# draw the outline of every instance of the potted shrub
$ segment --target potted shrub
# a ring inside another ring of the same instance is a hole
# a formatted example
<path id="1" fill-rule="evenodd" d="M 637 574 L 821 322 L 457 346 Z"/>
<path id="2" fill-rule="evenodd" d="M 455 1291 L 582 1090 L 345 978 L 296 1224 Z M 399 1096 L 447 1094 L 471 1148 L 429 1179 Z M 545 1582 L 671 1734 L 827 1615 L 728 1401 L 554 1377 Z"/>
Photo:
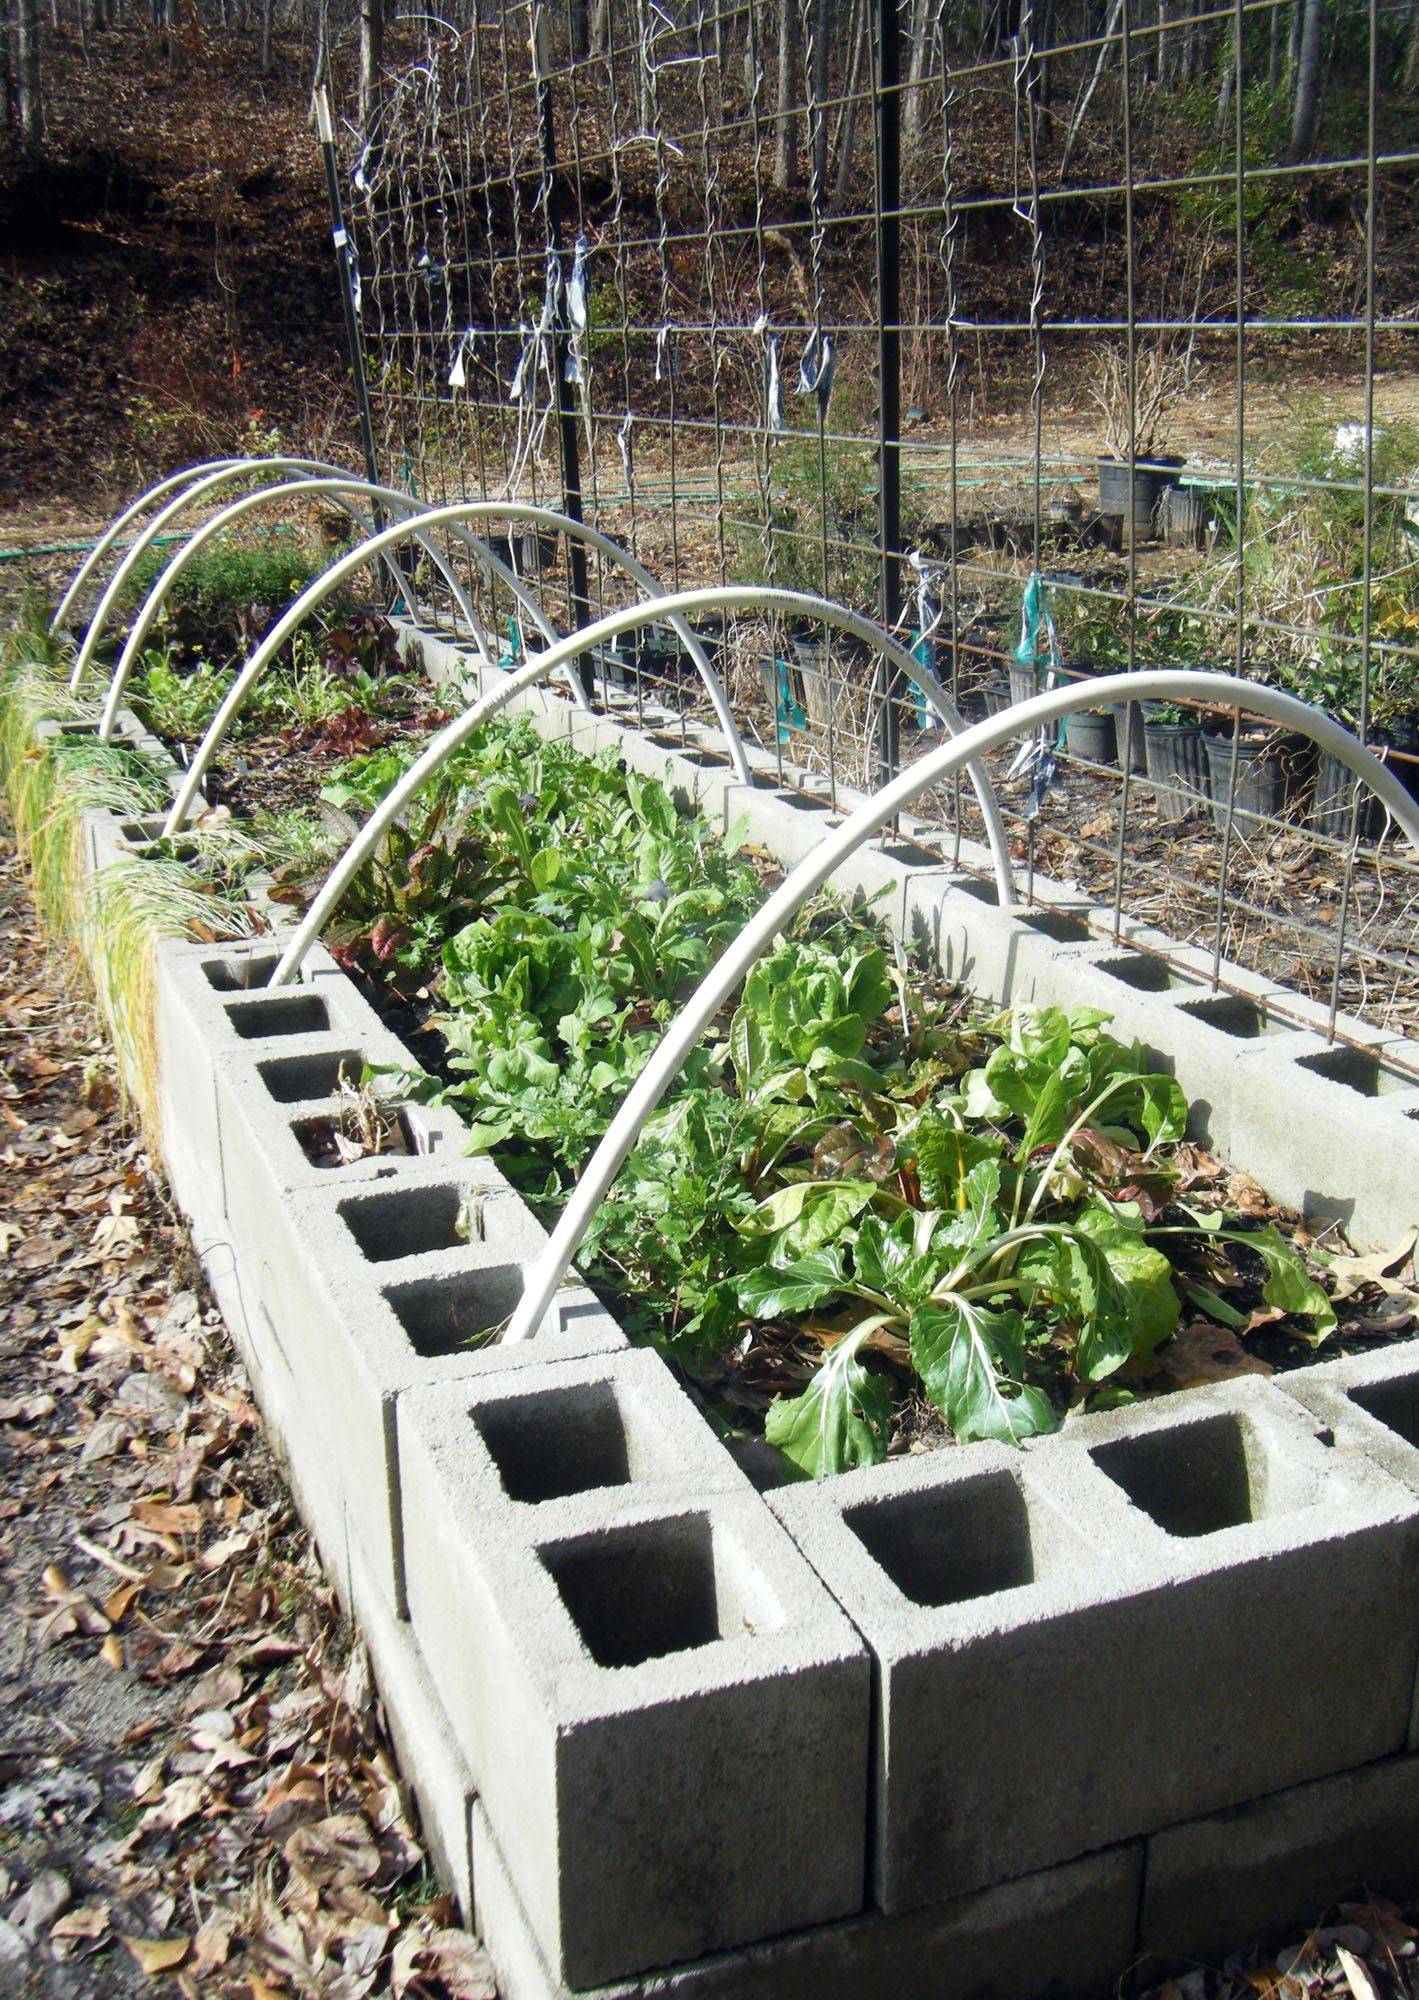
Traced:
<path id="1" fill-rule="evenodd" d="M 1209 773 L 1199 712 L 1164 701 L 1145 701 L 1141 704 L 1147 775 L 1155 786 L 1154 797 L 1160 819 L 1166 822 L 1178 822 L 1207 801 L 1209 787 Z"/>
<path id="2" fill-rule="evenodd" d="M 1098 458 L 1099 506 L 1102 515 L 1122 518 L 1136 537 L 1152 534 L 1160 498 L 1167 487 L 1176 483 L 1185 460 L 1170 453 L 1169 444 L 1177 399 L 1186 384 L 1187 370 L 1184 359 L 1160 342 L 1135 354 L 1134 393 L 1130 400 L 1126 352 L 1116 344 L 1106 344 L 1099 353 L 1091 394 L 1104 419 L 1106 452 Z"/>
<path id="3" fill-rule="evenodd" d="M 1121 598 L 1090 596 L 1072 602 L 1060 618 L 1062 660 L 1073 675 L 1107 676 L 1128 670 L 1128 642 L 1125 609 Z M 1145 769 L 1142 715 L 1136 701 L 1070 716 L 1066 722 L 1066 744 L 1072 754 L 1105 764 L 1127 755 L 1129 770 L 1140 772 Z"/>
<path id="4" fill-rule="evenodd" d="M 1366 713 L 1368 746 L 1388 762 L 1391 751 L 1400 753 L 1393 766 L 1408 790 L 1419 797 L 1419 760 L 1419 723 L 1419 662 L 1384 650 L 1371 654 L 1369 703 L 1362 701 L 1362 650 L 1358 644 L 1319 640 L 1312 656 L 1290 670 L 1286 680 L 1291 691 L 1359 733 L 1362 711 Z M 1355 799 L 1360 796 L 1359 836 L 1371 840 L 1381 837 L 1387 820 L 1383 805 L 1333 754 L 1320 752 L 1309 817 L 1312 826 L 1337 838 L 1349 838 Z M 1371 635 L 1382 644 L 1419 649 L 1419 594 L 1412 602 L 1397 591 L 1383 593 L 1372 604 Z"/>

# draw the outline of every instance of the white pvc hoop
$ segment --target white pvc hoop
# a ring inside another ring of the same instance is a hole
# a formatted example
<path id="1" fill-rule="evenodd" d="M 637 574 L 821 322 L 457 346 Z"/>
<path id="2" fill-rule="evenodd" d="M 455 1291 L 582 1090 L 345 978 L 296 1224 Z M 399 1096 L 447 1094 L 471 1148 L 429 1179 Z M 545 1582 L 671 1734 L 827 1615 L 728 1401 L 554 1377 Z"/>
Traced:
<path id="1" fill-rule="evenodd" d="M 344 468 L 321 461 L 285 457 L 262 460 L 234 460 L 211 472 L 167 503 L 136 537 L 121 560 L 96 606 L 76 658 L 68 686 L 72 692 L 79 688 L 113 612 L 121 598 L 129 577 L 149 547 L 168 525 L 213 490 L 236 479 L 273 474 L 344 476 Z"/>
<path id="2" fill-rule="evenodd" d="M 83 559 L 50 620 L 50 632 L 57 632 L 88 578 L 132 521 L 157 500 L 178 486 L 191 483 L 208 473 L 247 461 L 225 458 L 200 463 L 173 474 L 147 489 L 113 520 Z"/>
<path id="3" fill-rule="evenodd" d="M 755 961 L 842 862 L 929 787 L 1014 737 L 1077 712 L 1130 700 L 1196 700 L 1258 714 L 1306 734 L 1368 784 L 1419 849 L 1419 807 L 1394 774 L 1341 725 L 1293 697 L 1234 676 L 1178 670 L 1154 670 L 1109 676 L 1106 683 L 1077 684 L 1033 697 L 971 727 L 884 786 L 839 827 L 826 833 L 743 929 L 682 1008 L 625 1098 L 579 1179 L 547 1243 L 525 1273 L 523 1294 L 503 1336 L 504 1343 L 527 1339 L 538 1329 L 580 1248 L 587 1228 L 645 1125 L 683 1065 Z"/>
<path id="4" fill-rule="evenodd" d="M 820 598 L 750 586 L 718 586 L 707 589 L 653 597 L 650 604 L 624 608 L 559 642 L 529 664 L 536 679 L 608 639 L 648 623 L 665 622 L 673 630 L 685 611 L 778 608 L 822 621 L 860 637 L 886 657 L 925 694 L 949 731 L 963 729 L 963 720 L 930 674 L 903 648 L 870 619 Z M 249 659 L 217 712 L 183 779 L 164 831 L 169 835 L 181 830 L 197 796 L 205 772 L 252 685 L 307 616 L 355 569 L 413 534 L 411 523 L 400 523 L 381 532 L 329 568 L 288 609 Z M 970 773 L 982 807 L 999 879 L 1010 879 L 1004 832 L 990 782 L 982 769 Z M 509 502 L 466 502 L 430 510 L 416 519 L 420 531 L 450 522 L 509 515 Z M 714 671 L 706 665 L 700 672 L 718 717 L 728 722 L 731 753 L 738 735 Z M 741 742 L 735 763 L 744 783 L 749 773 Z"/>
<path id="5" fill-rule="evenodd" d="M 442 764 L 488 720 L 522 691 L 589 646 L 687 610 L 782 610 L 862 635 L 869 626 L 873 641 L 901 668 L 909 661 L 919 686 L 926 680 L 918 664 L 868 620 L 824 599 L 776 588 L 748 586 L 718 586 L 675 595 L 659 602 L 628 607 L 569 637 L 503 679 L 438 734 L 380 802 L 341 856 L 298 926 L 269 982 L 272 986 L 290 982 L 349 885 L 390 826 Z M 993 789 L 982 764 L 973 764 L 969 770 L 987 825 L 1001 902 L 1009 903 L 1013 892 L 1006 839 Z M 935 693 L 947 730 L 964 731 L 964 723 L 937 689 Z M 180 824 L 178 799 L 163 833 L 173 833 Z"/>
<path id="6" fill-rule="evenodd" d="M 127 683 L 159 612 L 189 562 L 199 553 L 200 549 L 251 510 L 303 496 L 326 495 L 345 510 L 354 522 L 369 528 L 349 495 L 370 499 L 411 519 L 426 511 L 424 503 L 398 491 L 351 476 L 339 478 L 307 478 L 263 489 L 241 497 L 196 529 L 155 580 L 132 627 L 109 684 L 98 734 L 100 743 L 111 742 Z M 418 536 L 419 543 L 443 576 L 485 659 L 492 663 L 473 608 L 447 557 L 432 537 Z"/>
<path id="7" fill-rule="evenodd" d="M 471 520 L 519 521 L 548 528 L 582 541 L 622 569 L 652 600 L 668 602 L 665 590 L 649 571 L 618 544 L 584 523 L 545 507 L 501 500 L 459 503 L 426 511 L 418 517 L 420 530 L 446 526 L 474 549 L 483 565 L 492 563 L 527 607 L 549 645 L 557 645 L 559 636 L 510 570 L 468 534 L 465 524 Z M 190 772 L 195 780 L 180 791 L 173 811 L 186 815 L 213 754 L 251 686 L 280 647 L 271 643 L 278 631 L 284 637 L 317 608 L 325 596 L 366 560 L 386 560 L 386 549 L 406 536 L 410 526 L 404 522 L 371 537 L 317 578 L 247 662 L 194 757 Z M 699 638 L 681 616 L 667 611 L 666 622 L 684 644 L 698 672 L 726 740 L 737 777 L 746 784 L 751 780 L 747 753 L 717 675 Z M 583 708 L 589 707 L 577 675 L 571 675 L 573 696 Z M 578 655 L 559 656 L 559 664 Z"/>

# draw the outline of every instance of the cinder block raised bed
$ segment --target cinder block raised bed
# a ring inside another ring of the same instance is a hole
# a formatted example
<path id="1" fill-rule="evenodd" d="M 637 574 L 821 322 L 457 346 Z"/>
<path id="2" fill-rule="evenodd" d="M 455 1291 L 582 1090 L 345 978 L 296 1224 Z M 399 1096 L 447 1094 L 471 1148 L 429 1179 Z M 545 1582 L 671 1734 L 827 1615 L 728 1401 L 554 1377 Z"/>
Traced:
<path id="1" fill-rule="evenodd" d="M 397 1148 L 346 1166 L 317 1165 L 301 1136 L 330 1111 L 342 1067 L 411 1063 L 329 958 L 315 952 L 291 992 L 262 992 L 271 941 L 241 946 L 160 946 L 154 1025 L 161 1152 L 327 1563 L 362 1627 L 433 1846 L 461 1903 L 474 1908 L 509 2000 L 581 1993 L 747 2000 L 1099 1993 L 1144 1949 L 1159 1962 L 1226 1943 L 1369 1879 L 1393 1895 L 1419 1889 L 1419 1758 L 1409 1755 L 1419 1637 L 1419 1347 L 1090 1417 L 1020 1451 L 970 1444 L 803 1487 L 760 1492 L 659 1358 L 635 1350 L 583 1285 L 569 1285 L 532 1341 L 505 1349 L 495 1339 L 544 1232 L 493 1164 L 463 1155 L 457 1120 L 397 1100 Z M 1317 1036 L 1265 1030 L 1266 1009 L 1180 981 L 1137 941 L 1098 942 L 1083 911 L 999 912 L 954 874 L 875 851 L 859 868 L 901 927 L 936 939 L 944 962 L 990 997 L 1104 1005 L 1170 1065 L 1239 1164 L 1281 1197 L 1346 1214 L 1362 1243 L 1398 1232 L 1419 1191 L 1419 1102 L 1379 1046 L 1336 1061 Z M 594 731 L 730 822 L 750 807 L 755 839 L 789 856 L 815 835 L 819 813 L 729 781 L 708 737 L 691 759 L 605 720 Z M 585 728 L 550 697 L 537 709 L 548 732 Z M 109 822 L 93 828 L 93 866 L 126 841 Z"/>

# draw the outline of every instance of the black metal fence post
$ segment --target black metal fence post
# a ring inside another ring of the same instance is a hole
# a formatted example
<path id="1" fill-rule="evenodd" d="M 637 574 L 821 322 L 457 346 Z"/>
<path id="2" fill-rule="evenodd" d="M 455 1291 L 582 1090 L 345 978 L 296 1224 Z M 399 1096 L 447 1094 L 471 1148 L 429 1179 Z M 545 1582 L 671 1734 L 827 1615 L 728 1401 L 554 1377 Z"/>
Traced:
<path id="1" fill-rule="evenodd" d="M 900 422 L 901 400 L 900 279 L 901 104 L 899 91 L 901 40 L 898 0 L 877 0 L 875 120 L 879 408 L 878 416 L 880 577 L 879 609 L 882 626 L 894 631 L 901 615 L 901 509 Z M 887 784 L 899 768 L 899 720 L 904 688 L 900 670 L 883 661 L 883 704 L 878 733 L 878 783 Z"/>
<path id="2" fill-rule="evenodd" d="M 578 435 L 578 411 L 567 369 L 570 347 L 563 285 L 559 293 L 553 336 L 553 365 L 555 377 L 562 480 L 562 511 L 575 522 L 584 520 Z M 557 154 L 547 41 L 547 11 L 541 0 L 530 0 L 531 53 L 535 79 L 549 253 L 560 257 L 566 246 L 562 239 L 555 184 Z M 571 611 L 575 628 L 592 622 L 586 547 L 580 540 L 571 540 L 568 551 Z M 588 698 L 593 691 L 593 666 L 584 654 L 575 663 L 575 671 Z"/>
<path id="3" fill-rule="evenodd" d="M 371 484 L 380 484 L 371 406 L 355 296 L 353 251 L 345 226 L 333 122 L 327 86 L 323 82 L 315 86 L 314 106 L 318 137 L 323 159 L 332 223 L 332 238 L 335 249 L 367 477 Z M 384 514 L 376 503 L 372 510 L 377 528 L 384 525 Z"/>

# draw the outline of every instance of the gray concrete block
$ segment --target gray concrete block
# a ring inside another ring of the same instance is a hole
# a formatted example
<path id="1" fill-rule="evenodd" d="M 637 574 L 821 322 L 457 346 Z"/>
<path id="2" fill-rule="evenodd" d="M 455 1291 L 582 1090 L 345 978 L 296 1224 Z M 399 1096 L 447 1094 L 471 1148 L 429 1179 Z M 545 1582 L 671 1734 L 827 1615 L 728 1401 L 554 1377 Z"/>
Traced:
<path id="1" fill-rule="evenodd" d="M 1111 1993 L 1133 1956 L 1142 1850 L 1135 1844 L 940 1905 L 891 1918 L 871 1912 L 596 1989 L 583 2000 L 1074 2000 Z M 572 1988 L 553 1974 L 534 1936 L 480 1800 L 473 1809 L 477 1926 L 496 1968 L 502 2000 L 576 2000 Z"/>
<path id="2" fill-rule="evenodd" d="M 1064 1860 L 1149 1823 L 1147 1802 L 1118 1795 L 1137 1775 L 1113 1770 L 1116 1688 L 1099 1662 L 1114 1657 L 1130 1586 L 1142 1581 L 1115 1546 L 1086 1535 L 1034 1477 L 1032 1456 L 1000 1445 L 978 1444 L 926 1453 L 829 1480 L 783 1487 L 767 1501 L 867 1641 L 873 1658 L 874 1713 L 871 1887 L 877 1907 L 892 1914 Z M 1041 1689 L 1067 1689 L 1068 1727 L 1042 1728 Z"/>
<path id="3" fill-rule="evenodd" d="M 1257 1941 L 1298 1942 L 1335 1902 L 1371 1894 L 1398 1900 L 1419 1894 L 1419 1757 L 1396 1757 L 1257 1800 L 1246 1806 L 1158 1832 L 1148 1842 L 1140 1926 L 1140 1982 L 1150 1984 L 1199 1961 L 1214 1961 Z M 1356 1627 L 1366 1663 L 1374 1656 L 1362 1628 Z"/>
<path id="4" fill-rule="evenodd" d="M 369 1570 L 358 1544 L 352 1541 L 347 1607 L 363 1638 L 396 1753 L 401 1778 L 412 1798 L 420 1830 L 442 1884 L 453 1894 L 466 1924 L 473 1921 L 474 1888 L 471 1816 L 474 1792 L 471 1776 L 425 1666 L 413 1629 L 396 1613 Z"/>
<path id="5" fill-rule="evenodd" d="M 573 1279 L 558 1296 L 551 1325 L 529 1341 L 505 1348 L 494 1337 L 521 1294 L 522 1265 L 545 1243 L 545 1233 L 511 1190 L 485 1187 L 469 1170 L 479 1162 L 410 1163 L 390 1178 L 285 1194 L 259 1236 L 232 1234 L 240 1246 L 246 1285 L 264 1305 L 289 1360 L 313 1433 L 337 1454 L 353 1534 L 358 1536 L 381 1588 L 402 1616 L 405 1605 L 396 1402 L 409 1389 L 433 1383 L 442 1395 L 483 1377 L 536 1372 L 551 1361 L 622 1348 L 626 1337 L 585 1287 Z M 470 1236 L 459 1237 L 460 1213 L 468 1217 Z"/>
<path id="6" fill-rule="evenodd" d="M 1419 1510 L 1414 1495 L 1342 1439 L 1328 1444 L 1324 1428 L 1270 1381 L 1254 1377 L 1083 1419 L 1027 1448 L 1032 1474 L 1088 1533 L 1117 1545 L 1141 1585 L 1120 1600 L 1110 1656 L 1119 1662 L 1117 1728 L 1108 1738 L 1115 1771 L 1135 1767 L 1126 1787 L 1137 1831 L 1182 1820 L 1379 1758 L 1404 1748 L 1419 1640 Z M 1355 1631 L 1384 1631 L 1385 1645 L 1369 1652 L 1363 1677 L 1355 1672 Z M 1160 1718 L 1178 1756 L 1160 1755 Z"/>
<path id="7" fill-rule="evenodd" d="M 1366 1047 L 1328 1046 L 1319 1035 L 1298 1032 L 1266 1039 L 1246 1052 L 1238 1077 L 1231 1143 L 1233 1157 L 1267 1187 L 1273 1197 L 1299 1210 L 1313 1226 L 1338 1221 L 1359 1249 L 1390 1245 L 1419 1217 L 1419 1116 L 1415 1115 L 1413 1087 L 1387 1065 L 1396 1058 L 1413 1065 L 1419 1055 L 1415 1044 L 1370 1038 Z"/>
<path id="8" fill-rule="evenodd" d="M 686 1409 L 664 1428 L 687 1473 L 718 1478 L 716 1490 L 677 1493 L 653 1477 L 520 1503 L 512 1501 L 473 1422 L 447 1399 L 423 1395 L 400 1402 L 400 1440 L 410 1614 L 549 1965 L 578 1987 L 844 1915 L 862 1906 L 869 1682 L 867 1658 L 856 1635 L 758 1498 Z M 661 1424 L 673 1408 L 639 1360 L 616 1365 Z"/>
<path id="9" fill-rule="evenodd" d="M 1410 1672 L 1419 1653 L 1419 1523 L 1413 1501 L 1356 1453 L 1328 1450 L 1288 1399 L 1258 1381 L 1082 1421 L 1019 1452 L 976 1444 L 770 1495 L 770 1503 L 867 1640 L 874 1660 L 873 1888 L 880 1908 L 897 1912 L 1048 1865 L 1178 1820 L 1401 1749 L 1409 1720 Z M 1361 1685 L 1353 1672 L 1353 1617 L 1381 1621 L 1391 1640 Z M 1041 1689 L 1067 1690 L 1067 1723 L 1042 1724 Z"/>

